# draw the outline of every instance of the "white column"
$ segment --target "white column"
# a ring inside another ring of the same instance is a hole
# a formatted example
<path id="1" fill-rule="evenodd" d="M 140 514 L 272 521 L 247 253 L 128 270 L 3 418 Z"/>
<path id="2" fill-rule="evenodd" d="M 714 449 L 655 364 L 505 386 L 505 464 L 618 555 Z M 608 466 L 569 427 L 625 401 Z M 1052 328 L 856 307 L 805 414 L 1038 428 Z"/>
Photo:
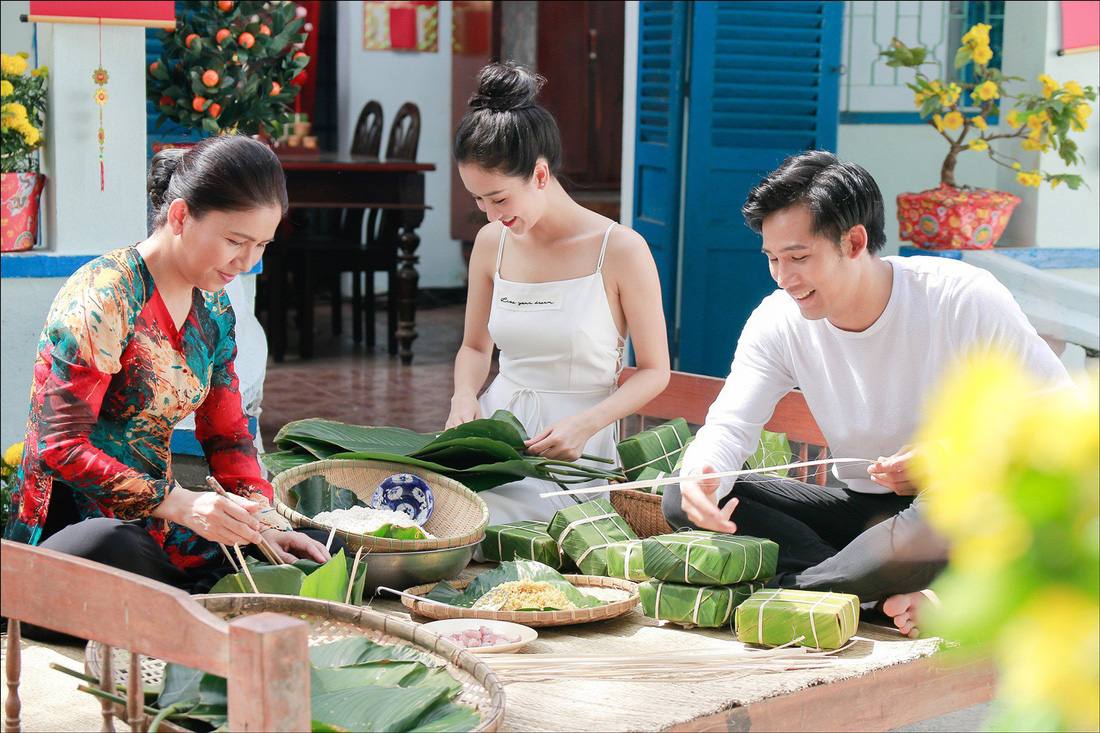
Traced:
<path id="1" fill-rule="evenodd" d="M 98 254 L 146 238 L 146 182 L 145 33 L 143 28 L 102 26 L 102 65 L 109 72 L 108 102 L 103 106 L 105 187 L 101 192 L 98 139 L 99 108 L 94 99 L 93 71 L 100 66 L 100 27 L 91 25 L 59 25 L 43 23 L 38 27 L 39 63 L 50 67 L 46 137 L 41 170 L 49 177 L 44 196 L 48 248 L 60 254 Z"/>

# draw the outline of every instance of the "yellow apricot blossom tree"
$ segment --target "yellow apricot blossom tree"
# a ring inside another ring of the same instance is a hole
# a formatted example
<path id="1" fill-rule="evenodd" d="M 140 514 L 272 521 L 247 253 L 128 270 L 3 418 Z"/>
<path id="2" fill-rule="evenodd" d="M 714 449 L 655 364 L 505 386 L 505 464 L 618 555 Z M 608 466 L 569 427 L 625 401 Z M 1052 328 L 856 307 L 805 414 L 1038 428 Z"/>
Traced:
<path id="1" fill-rule="evenodd" d="M 1092 110 L 1088 102 L 1097 99 L 1094 88 L 1071 80 L 1061 84 L 1044 73 L 1037 78 L 1042 87 L 1034 93 L 1013 96 L 1006 91 L 1006 83 L 1027 81 L 1019 77 L 1006 76 L 998 69 L 988 65 L 993 56 L 989 36 L 990 26 L 978 22 L 963 37 L 954 62 L 956 70 L 973 63 L 973 82 L 950 81 L 928 77 L 918 68 L 928 63 L 928 49 L 922 46 L 910 47 L 894 38 L 889 49 L 881 53 L 889 66 L 915 68 L 916 80 L 908 85 L 914 92 L 914 103 L 919 109 L 921 117 L 949 143 L 949 150 L 941 169 L 941 183 L 956 188 L 955 171 L 958 155 L 965 151 L 985 151 L 994 162 L 1017 170 L 1017 180 L 1024 185 L 1037 187 L 1048 181 L 1053 188 L 1062 183 L 1074 190 L 1084 183 L 1079 175 L 1035 170 L 1025 171 L 1018 162 L 990 143 L 1000 140 L 1017 139 L 1024 150 L 1055 151 L 1066 164 L 1073 165 L 1085 162 L 1069 132 L 1084 132 Z M 1002 113 L 1010 103 L 1012 108 L 1002 118 L 1008 129 L 990 126 L 989 119 Z"/>
<path id="2" fill-rule="evenodd" d="M 41 127 L 45 109 L 45 89 L 48 73 L 47 67 L 31 69 L 28 76 L 27 52 L 11 55 L 4 54 L 0 57 L 2 106 L 0 110 L 0 129 L 2 136 L 1 169 L 6 173 L 37 172 L 37 158 L 33 154 L 43 143 Z"/>

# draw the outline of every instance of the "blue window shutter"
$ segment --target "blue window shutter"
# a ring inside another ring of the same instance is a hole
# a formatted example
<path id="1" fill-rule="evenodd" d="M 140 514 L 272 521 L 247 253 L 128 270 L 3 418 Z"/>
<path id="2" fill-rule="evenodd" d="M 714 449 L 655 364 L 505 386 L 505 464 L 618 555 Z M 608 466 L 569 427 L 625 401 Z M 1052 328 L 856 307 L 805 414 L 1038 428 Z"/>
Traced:
<path id="1" fill-rule="evenodd" d="M 675 348 L 673 334 L 677 288 L 677 267 L 680 224 L 680 201 L 686 47 L 689 3 L 642 1 L 639 10 L 638 63 L 634 198 L 632 205 L 634 229 L 646 239 L 656 262 L 661 283 L 670 348 Z"/>
<path id="2" fill-rule="evenodd" d="M 740 210 L 750 190 L 786 157 L 808 149 L 835 150 L 837 137 L 840 51 L 843 7 L 841 2 L 741 2 L 694 2 L 684 218 L 684 243 L 679 366 L 684 371 L 720 376 L 727 375 L 736 343 L 749 314 L 775 287 L 762 254 L 760 237 L 745 226 Z"/>

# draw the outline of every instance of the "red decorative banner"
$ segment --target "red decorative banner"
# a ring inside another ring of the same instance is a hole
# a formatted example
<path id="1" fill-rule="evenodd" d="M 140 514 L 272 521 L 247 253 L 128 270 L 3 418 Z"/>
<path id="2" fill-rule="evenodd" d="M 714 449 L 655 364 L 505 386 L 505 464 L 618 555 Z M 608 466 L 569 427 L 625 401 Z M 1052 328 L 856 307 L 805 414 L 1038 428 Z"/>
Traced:
<path id="1" fill-rule="evenodd" d="M 97 20 L 102 19 L 105 24 L 119 24 L 162 27 L 175 24 L 175 4 L 171 0 L 163 1 L 100 0 L 96 2 L 31 0 L 29 4 L 29 19 L 33 22 L 57 22 L 61 20 L 82 19 Z"/>
<path id="2" fill-rule="evenodd" d="M 1061 1 L 1063 39 L 1062 52 L 1076 51 L 1081 52 L 1098 50 L 1100 46 L 1100 1 L 1096 0 Z"/>

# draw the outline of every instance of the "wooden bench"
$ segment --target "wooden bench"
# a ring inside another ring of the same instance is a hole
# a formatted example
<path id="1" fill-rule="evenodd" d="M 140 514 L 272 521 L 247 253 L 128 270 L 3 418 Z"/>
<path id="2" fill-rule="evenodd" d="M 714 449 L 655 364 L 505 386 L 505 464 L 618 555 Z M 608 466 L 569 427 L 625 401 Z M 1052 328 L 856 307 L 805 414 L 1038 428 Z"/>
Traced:
<path id="1" fill-rule="evenodd" d="M 621 437 L 632 435 L 652 425 L 683 417 L 694 429 L 704 424 L 709 410 L 726 381 L 719 378 L 673 371 L 666 390 L 623 421 L 620 427 Z M 781 399 L 764 428 L 770 432 L 784 433 L 793 444 L 797 444 L 797 462 L 809 461 L 812 447 L 814 460 L 827 457 L 827 443 L 812 415 L 801 392 L 791 391 Z M 638 491 L 611 491 L 611 503 L 641 538 L 672 531 L 660 513 L 661 496 Z M 827 467 L 793 469 L 798 480 L 824 485 L 827 477 Z M 636 368 L 623 368 L 619 381 L 620 385 L 635 372 Z"/>
<path id="2" fill-rule="evenodd" d="M 196 604 L 186 592 L 137 575 L 48 550 L 3 540 L 0 555 L 3 593 L 0 597 L 0 614 L 9 620 L 6 653 L 7 698 L 5 702 L 4 731 L 20 731 L 20 622 L 26 622 L 82 638 L 103 642 L 102 690 L 116 691 L 112 665 L 112 646 L 131 650 L 126 718 L 134 731 L 142 730 L 145 722 L 140 669 L 140 655 L 153 656 L 227 678 L 228 686 L 228 728 L 234 731 L 301 731 L 310 729 L 308 623 L 275 613 L 261 613 L 226 622 Z M 104 731 L 113 731 L 114 702 L 103 700 Z"/>

